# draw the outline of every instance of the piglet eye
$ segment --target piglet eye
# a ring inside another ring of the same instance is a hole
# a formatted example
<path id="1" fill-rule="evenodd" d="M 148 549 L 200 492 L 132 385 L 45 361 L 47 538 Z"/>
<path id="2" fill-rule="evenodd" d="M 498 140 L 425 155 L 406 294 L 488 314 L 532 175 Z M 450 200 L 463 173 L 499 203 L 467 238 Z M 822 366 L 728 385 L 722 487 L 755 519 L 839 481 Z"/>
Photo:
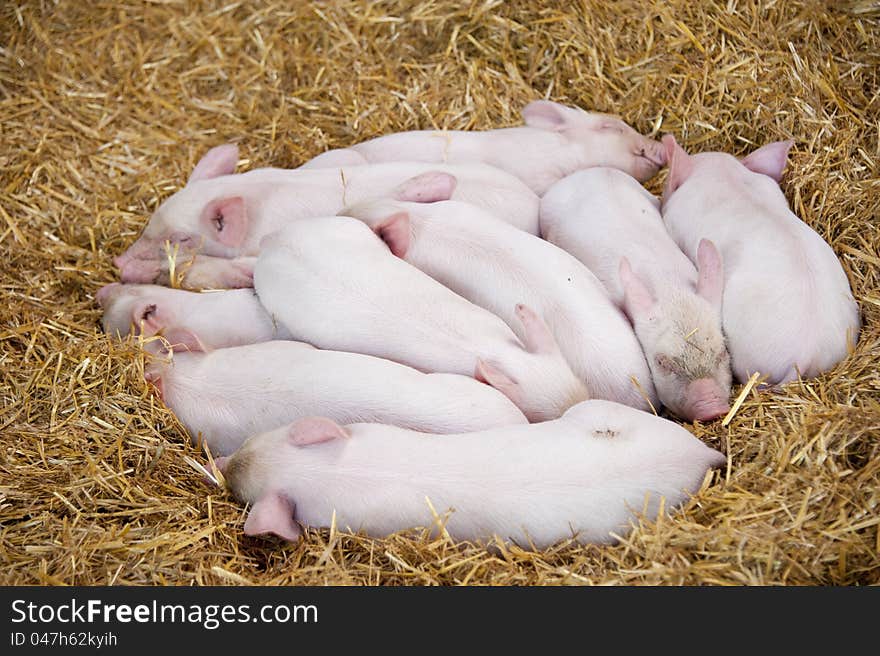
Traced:
<path id="1" fill-rule="evenodd" d="M 222 213 L 217 212 L 215 216 L 211 219 L 218 233 L 223 231 L 224 225 L 224 219 Z"/>
<path id="2" fill-rule="evenodd" d="M 145 307 L 141 317 L 141 321 L 148 321 L 155 313 L 157 308 L 156 304 L 150 304 Z"/>
<path id="3" fill-rule="evenodd" d="M 186 244 L 192 241 L 192 236 L 185 233 L 175 233 L 170 236 L 169 240 L 171 243 L 175 243 Z"/>

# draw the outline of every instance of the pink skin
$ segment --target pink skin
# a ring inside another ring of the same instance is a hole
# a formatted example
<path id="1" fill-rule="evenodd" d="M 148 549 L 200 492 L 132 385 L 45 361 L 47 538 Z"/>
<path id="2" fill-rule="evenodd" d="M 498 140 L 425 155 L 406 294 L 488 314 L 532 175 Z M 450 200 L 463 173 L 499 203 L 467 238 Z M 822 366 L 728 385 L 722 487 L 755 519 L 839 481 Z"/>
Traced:
<path id="1" fill-rule="evenodd" d="M 250 434 L 266 431 L 312 414 L 322 414 L 340 422 L 364 421 L 387 423 L 420 431 L 442 434 L 464 432 L 527 423 L 526 417 L 502 393 L 469 377 L 451 374 L 427 374 L 388 360 L 354 353 L 317 349 L 305 343 L 293 341 L 270 341 L 238 347 L 223 348 L 208 352 L 179 352 L 170 360 L 152 361 L 145 373 L 147 380 L 158 389 L 161 398 L 186 428 L 195 442 L 200 435 L 215 455 L 232 453 Z"/>
<path id="2" fill-rule="evenodd" d="M 225 258 L 179 253 L 176 258 L 176 273 L 179 288 L 196 291 L 204 289 L 228 289 L 249 288 L 253 286 L 253 266 L 255 261 L 254 257 Z M 124 283 L 138 283 L 142 281 L 149 281 L 159 285 L 171 286 L 171 280 L 169 259 L 155 260 L 130 259 L 123 261 L 116 257 L 120 262 L 120 280 Z"/>
<path id="3" fill-rule="evenodd" d="M 614 169 L 596 167 L 570 175 L 552 187 L 542 199 L 541 228 L 546 239 L 574 255 L 600 279 L 613 300 L 629 317 L 647 360 L 659 399 L 668 410 L 685 420 L 705 420 L 726 414 L 731 382 L 729 359 L 721 326 L 723 267 L 720 255 L 710 241 L 705 243 L 696 268 L 667 233 L 658 209 L 659 201 L 632 178 Z M 714 381 L 711 387 L 708 383 L 694 384 L 701 379 Z"/>
<path id="4" fill-rule="evenodd" d="M 809 378 L 828 370 L 848 355 L 849 345 L 857 342 L 861 319 L 846 276 L 833 250 L 819 235 L 792 213 L 779 185 L 792 141 L 770 143 L 740 159 L 719 151 L 688 155 L 671 134 L 662 138 L 671 164 L 663 199 L 663 219 L 674 241 L 693 261 L 698 258 L 701 239 L 710 238 L 724 258 L 724 298 L 722 320 L 736 378 L 745 383 L 754 372 L 764 375 L 768 384 L 780 384 L 800 377 Z"/>
<path id="5" fill-rule="evenodd" d="M 247 289 L 205 293 L 199 293 L 152 285 L 140 285 L 113 283 L 99 289 L 95 298 L 104 310 L 102 321 L 105 332 L 123 338 L 130 334 L 147 337 L 162 335 L 173 351 L 198 351 L 253 343 L 275 339 L 289 338 L 288 332 L 274 323 L 252 291 Z M 165 344 L 160 340 L 151 340 L 146 348 L 153 352 L 165 351 Z"/>
<path id="6" fill-rule="evenodd" d="M 525 303 L 546 322 L 573 371 L 586 385 L 591 397 L 612 400 L 645 410 L 657 402 L 648 366 L 638 341 L 623 313 L 611 300 L 601 282 L 587 268 L 568 253 L 544 240 L 515 229 L 499 219 L 471 205 L 451 200 L 424 204 L 379 200 L 347 208 L 344 212 L 364 222 L 384 241 L 392 253 L 430 276 L 464 298 L 502 318 L 522 340 L 526 337 L 515 314 L 516 303 Z M 633 376 L 640 382 L 641 390 L 632 381 Z"/>
<path id="7" fill-rule="evenodd" d="M 557 420 L 442 436 L 420 433 L 389 425 L 361 423 L 342 425 L 323 417 L 309 417 L 249 439 L 230 457 L 216 461 L 230 490 L 251 507 L 243 528 L 246 535 L 276 535 L 295 542 L 303 536 L 302 526 L 327 527 L 335 516 L 337 528 L 379 537 L 410 528 L 436 526 L 429 502 L 440 517 L 447 517 L 444 528 L 454 540 L 487 541 L 494 537 L 538 550 L 572 537 L 582 543 L 612 543 L 630 530 L 634 514 L 642 511 L 653 521 L 663 506 L 668 510 L 686 502 L 690 493 L 699 489 L 709 469 L 725 463 L 724 455 L 708 447 L 676 423 L 613 402 L 593 400 L 576 404 Z"/>
<path id="8" fill-rule="evenodd" d="M 704 378 L 695 380 L 688 385 L 685 395 L 685 403 L 683 415 L 691 419 L 699 421 L 710 421 L 723 416 L 729 411 L 730 407 L 727 401 L 728 395 L 718 384 L 714 379 Z"/>
<path id="9" fill-rule="evenodd" d="M 666 154 L 661 144 L 640 134 L 618 118 L 610 115 L 589 112 L 548 101 L 540 100 L 529 103 L 522 111 L 525 126 L 481 131 L 433 130 L 404 132 L 382 136 L 344 149 L 331 150 L 316 157 L 300 167 L 309 169 L 394 161 L 409 161 L 455 163 L 462 162 L 482 162 L 505 170 L 517 176 L 539 195 L 543 195 L 552 184 L 574 171 L 595 166 L 615 167 L 643 182 L 650 178 L 666 163 Z"/>
<path id="10" fill-rule="evenodd" d="M 506 394 L 532 422 L 559 416 L 568 407 L 588 396 L 584 383 L 574 375 L 544 321 L 532 310 L 518 303 L 513 312 L 524 333 L 522 342 L 499 317 L 469 302 L 415 268 L 395 257 L 366 224 L 349 217 L 325 217 L 296 221 L 266 240 L 255 268 L 255 288 L 264 307 L 297 338 L 321 348 L 362 353 L 403 363 L 422 371 L 475 375 Z"/>
<path id="11" fill-rule="evenodd" d="M 503 217 L 518 228 L 536 233 L 539 198 L 526 185 L 509 173 L 481 164 L 450 165 L 402 162 L 316 170 L 257 169 L 241 174 L 234 174 L 239 150 L 232 143 L 211 149 L 200 161 L 185 187 L 167 199 L 154 213 L 140 238 L 124 253 L 113 260 L 126 282 L 155 282 L 167 268 L 166 244 L 179 247 L 182 259 L 197 255 L 219 258 L 256 257 L 263 237 L 297 219 L 336 214 L 345 204 L 382 196 L 426 202 L 431 201 L 430 179 L 437 174 L 450 175 L 456 180 L 453 197 L 475 203 Z M 224 269 L 220 261 L 202 262 L 197 258 L 192 275 L 202 287 L 240 286 L 240 271 Z"/>

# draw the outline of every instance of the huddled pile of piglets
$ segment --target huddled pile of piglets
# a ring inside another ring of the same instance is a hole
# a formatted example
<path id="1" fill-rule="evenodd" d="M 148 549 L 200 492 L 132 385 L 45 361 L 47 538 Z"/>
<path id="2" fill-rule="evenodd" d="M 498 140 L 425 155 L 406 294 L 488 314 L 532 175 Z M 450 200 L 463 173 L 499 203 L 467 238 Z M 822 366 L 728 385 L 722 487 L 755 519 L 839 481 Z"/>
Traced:
<path id="1" fill-rule="evenodd" d="M 725 458 L 679 424 L 655 415 L 661 406 L 685 421 L 711 421 L 728 413 L 732 378 L 742 383 L 758 372 L 767 386 L 818 375 L 845 357 L 858 335 L 860 316 L 842 267 L 827 242 L 792 213 L 778 185 L 792 142 L 771 142 L 741 159 L 717 151 L 688 155 L 670 134 L 658 142 L 641 135 L 616 117 L 537 100 L 522 110 L 525 126 L 481 131 L 421 131 L 392 134 L 320 155 L 297 169 L 262 168 L 236 175 L 239 150 L 232 143 L 211 149 L 198 163 L 184 188 L 163 201 L 136 242 L 115 260 L 123 279 L 98 291 L 105 331 L 117 335 L 139 334 L 153 354 L 145 375 L 194 438 L 206 442 L 234 495 L 251 506 L 244 533 L 298 539 L 304 526 L 338 525 L 379 537 L 408 527 L 442 527 L 457 540 L 510 540 L 540 548 L 565 538 L 606 543 L 627 530 L 634 513 L 653 514 L 682 503 Z M 664 166 L 670 167 L 661 200 L 641 186 Z"/>

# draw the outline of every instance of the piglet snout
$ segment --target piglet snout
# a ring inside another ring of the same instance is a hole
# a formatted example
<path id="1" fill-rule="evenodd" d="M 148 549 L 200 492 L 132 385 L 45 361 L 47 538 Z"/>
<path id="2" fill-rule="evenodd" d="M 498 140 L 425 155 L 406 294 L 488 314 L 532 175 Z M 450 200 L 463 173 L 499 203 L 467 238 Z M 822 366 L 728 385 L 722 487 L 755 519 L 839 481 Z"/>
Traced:
<path id="1" fill-rule="evenodd" d="M 125 261 L 124 265 L 120 269 L 120 278 L 123 283 L 153 283 L 159 276 L 161 269 L 160 264 L 158 260 L 150 260 L 130 259 Z"/>
<path id="2" fill-rule="evenodd" d="M 666 151 L 662 143 L 650 139 L 644 138 L 640 154 L 654 164 L 659 168 L 665 166 L 667 163 L 667 156 Z"/>
<path id="3" fill-rule="evenodd" d="M 695 380 L 688 385 L 685 398 L 685 414 L 687 419 L 701 421 L 708 421 L 716 419 L 726 414 L 730 408 L 726 395 L 720 385 L 712 379 L 705 378 Z"/>
<path id="4" fill-rule="evenodd" d="M 122 290 L 122 284 L 115 282 L 106 285 L 97 291 L 95 295 L 95 299 L 102 308 L 107 308 L 112 301 Z"/>

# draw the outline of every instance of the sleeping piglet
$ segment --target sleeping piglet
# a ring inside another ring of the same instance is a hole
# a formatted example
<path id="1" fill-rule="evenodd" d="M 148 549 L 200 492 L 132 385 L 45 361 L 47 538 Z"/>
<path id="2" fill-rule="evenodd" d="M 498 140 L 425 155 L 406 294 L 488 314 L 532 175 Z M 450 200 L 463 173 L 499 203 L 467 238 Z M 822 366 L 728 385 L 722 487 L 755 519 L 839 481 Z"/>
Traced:
<path id="1" fill-rule="evenodd" d="M 255 288 L 263 305 L 295 338 L 322 348 L 362 353 L 393 360 L 426 372 L 455 373 L 477 377 L 503 392 L 534 422 L 558 417 L 565 409 L 588 396 L 583 383 L 571 371 L 546 325 L 532 310 L 519 303 L 515 312 L 524 329 L 522 343 L 499 317 L 471 303 L 392 254 L 370 228 L 354 218 L 337 216 L 298 220 L 265 239 L 254 270 Z"/>
<path id="2" fill-rule="evenodd" d="M 239 289 L 200 293 L 152 285 L 110 283 L 97 292 L 96 299 L 104 310 L 102 324 L 105 332 L 123 338 L 130 334 L 142 334 L 145 338 L 160 335 L 165 338 L 174 351 L 200 351 L 231 346 L 236 346 L 277 339 L 290 339 L 290 335 L 284 327 L 276 324 L 260 303 L 252 289 Z M 147 344 L 147 350 L 155 353 L 164 351 L 164 346 L 157 339 Z"/>
<path id="3" fill-rule="evenodd" d="M 848 354 L 848 346 L 857 342 L 860 324 L 859 312 L 846 276 L 831 246 L 791 211 L 779 185 L 792 141 L 769 143 L 741 159 L 719 151 L 688 155 L 671 134 L 663 138 L 671 165 L 663 195 L 662 216 L 671 235 L 682 250 L 695 262 L 700 257 L 701 241 L 706 237 L 715 243 L 724 259 L 724 299 L 722 317 L 735 376 L 743 383 L 755 372 L 766 375 L 768 384 L 781 384 L 801 377 L 810 378 L 831 368 Z"/>
<path id="4" fill-rule="evenodd" d="M 231 454 L 251 435 L 273 429 L 309 415 L 320 414 L 341 423 L 370 422 L 386 423 L 418 431 L 436 433 L 456 433 L 526 423 L 524 415 L 500 392 L 469 377 L 452 374 L 425 374 L 400 364 L 366 355 L 317 349 L 305 343 L 292 341 L 270 341 L 252 345 L 218 349 L 208 353 L 188 352 L 175 353 L 170 360 L 157 360 L 150 364 L 144 374 L 156 386 L 163 401 L 186 427 L 194 441 L 201 435 L 215 455 Z"/>
<path id="5" fill-rule="evenodd" d="M 262 168 L 239 174 L 233 174 L 239 157 L 237 145 L 227 144 L 210 150 L 196 166 L 185 187 L 166 199 L 153 214 L 139 239 L 113 262 L 120 268 L 122 282 L 148 283 L 156 280 L 166 255 L 166 243 L 179 246 L 181 259 L 196 253 L 217 258 L 255 257 L 264 236 L 297 219 L 335 214 L 347 204 L 381 196 L 421 202 L 433 201 L 432 181 L 436 172 L 452 175 L 457 180 L 453 197 L 474 203 L 499 214 L 518 228 L 537 234 L 538 197 L 518 178 L 499 169 L 479 163 L 452 165 L 403 162 L 315 170 Z M 204 264 L 197 259 L 187 276 L 198 276 L 201 286 L 212 286 L 200 269 Z M 219 288 L 225 278 L 239 280 L 236 271 L 211 270 Z"/>
<path id="6" fill-rule="evenodd" d="M 517 303 L 524 303 L 535 311 L 547 325 L 575 374 L 585 382 L 590 397 L 615 401 L 646 410 L 656 401 L 651 376 L 639 343 L 623 313 L 613 304 L 601 282 L 579 261 L 555 245 L 519 230 L 479 208 L 469 204 L 453 200 L 422 204 L 379 199 L 348 208 L 342 211 L 365 222 L 385 241 L 391 252 L 416 267 L 461 296 L 501 317 L 521 339 L 527 338 L 514 312 Z"/>
<path id="7" fill-rule="evenodd" d="M 604 284 L 614 301 L 628 313 L 647 358 L 659 398 L 670 411 L 687 420 L 710 420 L 727 413 L 731 382 L 730 361 L 721 327 L 723 275 L 721 259 L 713 244 L 707 240 L 697 249 L 698 272 L 668 234 L 659 212 L 658 200 L 631 177 L 615 169 L 597 167 L 572 174 L 551 187 L 541 203 L 541 229 L 545 238 L 572 253 L 593 271 Z"/>
<path id="8" fill-rule="evenodd" d="M 522 180 L 538 195 L 542 195 L 550 185 L 571 172 L 594 166 L 616 167 L 641 181 L 651 178 L 665 162 L 665 153 L 661 144 L 640 134 L 620 119 L 606 114 L 592 113 L 546 100 L 530 102 L 521 112 L 526 126 L 479 131 L 441 130 L 410 131 L 386 135 L 342 149 L 327 151 L 306 163 L 300 168 L 320 168 L 371 162 L 410 161 L 449 163 L 482 162 L 510 172 Z"/>
<path id="9" fill-rule="evenodd" d="M 252 505 L 243 529 L 247 535 L 275 534 L 293 542 L 301 537 L 301 526 L 328 527 L 335 516 L 337 526 L 379 537 L 414 527 L 437 527 L 431 508 L 441 517 L 452 508 L 445 529 L 454 540 L 488 541 L 494 537 L 541 549 L 572 536 L 580 542 L 610 543 L 628 531 L 635 514 L 644 509 L 648 518 L 657 517 L 664 497 L 666 509 L 683 504 L 689 493 L 699 490 L 708 470 L 723 463 L 726 458 L 671 421 L 612 402 L 592 399 L 573 406 L 559 419 L 541 423 L 438 436 L 386 425 L 361 423 L 344 426 L 325 418 L 305 418 L 281 428 L 249 438 L 234 455 L 216 461 L 235 497 Z"/>

